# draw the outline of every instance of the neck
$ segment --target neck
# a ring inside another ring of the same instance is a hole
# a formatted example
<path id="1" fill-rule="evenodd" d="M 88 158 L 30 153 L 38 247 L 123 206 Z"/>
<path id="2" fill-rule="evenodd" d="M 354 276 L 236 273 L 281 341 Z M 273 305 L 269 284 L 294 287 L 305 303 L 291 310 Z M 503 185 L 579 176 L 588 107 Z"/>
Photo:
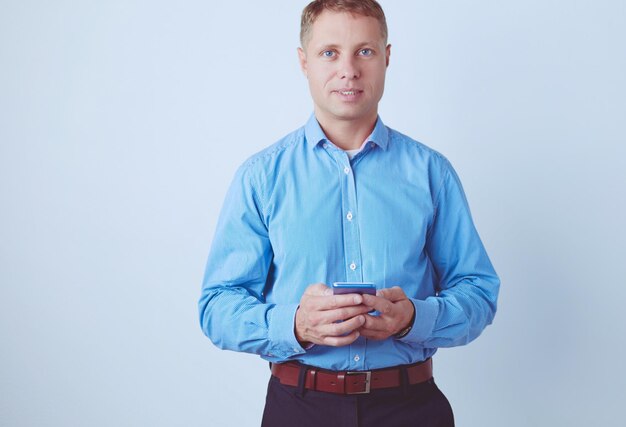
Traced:
<path id="1" fill-rule="evenodd" d="M 370 135 L 374 128 L 377 120 L 377 114 L 376 111 L 372 117 L 356 121 L 329 119 L 324 117 L 316 113 L 316 118 L 325 134 L 333 144 L 343 150 L 351 150 L 360 148 L 367 137 Z"/>

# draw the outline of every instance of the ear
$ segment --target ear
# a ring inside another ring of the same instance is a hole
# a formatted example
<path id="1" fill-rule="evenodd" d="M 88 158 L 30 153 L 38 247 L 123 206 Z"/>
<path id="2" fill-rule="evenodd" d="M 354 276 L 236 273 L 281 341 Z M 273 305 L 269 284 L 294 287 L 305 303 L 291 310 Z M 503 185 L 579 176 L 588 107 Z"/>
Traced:
<path id="1" fill-rule="evenodd" d="M 386 47 L 386 66 L 388 67 L 390 62 L 391 44 L 388 44 Z"/>
<path id="2" fill-rule="evenodd" d="M 299 47 L 297 50 L 301 69 L 304 75 L 307 76 L 307 61 L 306 54 L 303 49 Z"/>

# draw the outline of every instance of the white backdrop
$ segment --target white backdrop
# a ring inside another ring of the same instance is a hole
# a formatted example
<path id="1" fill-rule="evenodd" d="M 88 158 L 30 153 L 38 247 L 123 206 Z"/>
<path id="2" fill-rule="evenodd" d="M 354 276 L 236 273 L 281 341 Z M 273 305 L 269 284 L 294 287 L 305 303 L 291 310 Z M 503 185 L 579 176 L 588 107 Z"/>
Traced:
<path id="1" fill-rule="evenodd" d="M 257 356 L 219 351 L 203 336 L 198 325 L 196 304 L 206 257 L 224 194 L 237 166 L 254 153 L 305 122 L 313 108 L 297 62 L 299 15 L 307 1 L 224 2 L 220 1 L 67 1 L 0 0 L 0 426 L 258 426 L 269 370 Z M 620 0 L 436 1 L 381 0 L 388 17 L 392 55 L 381 113 L 385 123 L 441 151 L 452 161 L 463 181 L 477 225 L 502 281 L 500 307 L 493 326 L 468 347 L 441 350 L 435 358 L 436 378 L 454 407 L 459 427 L 621 425 L 626 380 L 623 302 L 626 297 L 626 133 L 623 122 L 626 115 L 626 3 Z"/>

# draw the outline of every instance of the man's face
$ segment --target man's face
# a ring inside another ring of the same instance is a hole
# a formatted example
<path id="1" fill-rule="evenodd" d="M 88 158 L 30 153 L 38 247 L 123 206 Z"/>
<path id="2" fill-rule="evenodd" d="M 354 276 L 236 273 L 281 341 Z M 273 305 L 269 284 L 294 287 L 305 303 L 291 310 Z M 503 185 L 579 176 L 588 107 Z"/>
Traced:
<path id="1" fill-rule="evenodd" d="M 376 120 L 378 103 L 382 96 L 384 89 L 385 72 L 389 62 L 390 46 L 385 46 L 379 23 L 375 18 L 345 13 L 337 13 L 326 10 L 319 15 L 312 27 L 308 43 L 298 50 L 301 67 L 308 80 L 311 94 L 315 105 L 315 113 L 320 122 L 347 121 L 366 125 Z"/>

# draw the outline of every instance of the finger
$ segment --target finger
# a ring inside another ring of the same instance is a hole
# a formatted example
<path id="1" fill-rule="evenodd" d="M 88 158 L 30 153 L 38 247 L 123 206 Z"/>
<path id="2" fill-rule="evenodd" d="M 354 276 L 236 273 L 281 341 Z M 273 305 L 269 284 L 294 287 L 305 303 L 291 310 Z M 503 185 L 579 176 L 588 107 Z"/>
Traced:
<path id="1" fill-rule="evenodd" d="M 363 297 L 363 303 L 368 306 L 373 308 L 381 313 L 381 315 L 388 315 L 392 312 L 393 308 L 393 303 L 387 299 L 383 297 L 379 296 L 374 296 L 365 294 L 361 297 Z"/>
<path id="2" fill-rule="evenodd" d="M 358 294 L 346 294 L 342 295 L 320 296 L 311 297 L 312 307 L 317 310 L 330 310 L 337 309 L 345 307 L 357 306 L 363 304 L 363 297 Z"/>
<path id="3" fill-rule="evenodd" d="M 347 335 L 358 329 L 363 326 L 366 320 L 364 315 L 360 315 L 342 322 L 333 323 L 319 326 L 318 329 L 320 336 L 327 337 L 339 337 Z"/>
<path id="4" fill-rule="evenodd" d="M 345 307 L 337 309 L 332 310 L 328 310 L 321 312 L 321 318 L 324 323 L 333 323 L 339 321 L 345 321 L 350 319 L 356 316 L 368 313 L 371 309 L 370 307 L 361 304 L 361 305 Z"/>
<path id="5" fill-rule="evenodd" d="M 361 329 L 365 329 L 369 330 L 373 332 L 383 332 L 388 330 L 388 322 L 378 316 L 373 316 L 369 315 L 365 317 L 365 321 Z"/>
<path id="6" fill-rule="evenodd" d="M 349 334 L 344 336 L 338 337 L 327 337 L 322 340 L 321 344 L 325 345 L 338 347 L 341 346 L 345 346 L 353 343 L 360 335 L 359 331 L 355 330 Z"/>
<path id="7" fill-rule="evenodd" d="M 403 289 L 397 286 L 393 286 L 395 287 L 382 289 L 377 291 L 377 295 L 386 299 L 392 302 L 396 302 L 408 298 L 403 290 Z"/>

